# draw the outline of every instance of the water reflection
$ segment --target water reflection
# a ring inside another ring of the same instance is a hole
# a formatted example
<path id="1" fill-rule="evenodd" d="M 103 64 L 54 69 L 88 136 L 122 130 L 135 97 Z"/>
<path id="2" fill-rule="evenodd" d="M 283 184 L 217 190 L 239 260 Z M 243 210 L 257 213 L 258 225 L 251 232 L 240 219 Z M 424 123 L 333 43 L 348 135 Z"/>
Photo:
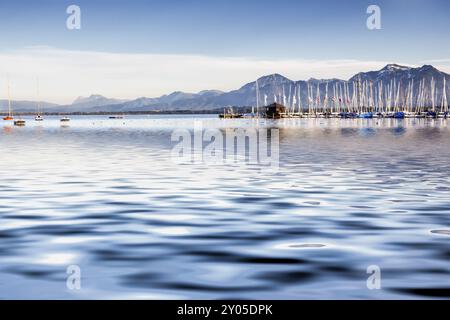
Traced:
<path id="1" fill-rule="evenodd" d="M 131 117 L 111 121 L 101 117 L 73 117 L 69 127 L 62 128 L 57 117 L 47 117 L 39 126 L 28 120 L 26 127 L 18 128 L 1 124 L 0 143 L 2 147 L 0 173 L 0 298 L 207 298 L 295 299 L 308 298 L 382 298 L 447 297 L 450 284 L 449 248 L 450 202 L 448 198 L 449 182 L 450 131 L 446 119 L 368 120 L 309 119 L 257 120 L 249 119 L 221 120 L 211 116 L 171 116 Z M 276 172 L 263 170 L 256 165 L 177 165 L 170 160 L 172 129 L 183 127 L 192 128 L 197 119 L 203 120 L 203 127 L 222 129 L 256 127 L 280 128 L 280 169 Z M 70 264 L 80 265 L 83 274 L 82 290 L 76 293 L 65 289 L 66 267 Z M 377 264 L 382 270 L 382 292 L 374 292 L 366 288 L 366 267 Z"/>

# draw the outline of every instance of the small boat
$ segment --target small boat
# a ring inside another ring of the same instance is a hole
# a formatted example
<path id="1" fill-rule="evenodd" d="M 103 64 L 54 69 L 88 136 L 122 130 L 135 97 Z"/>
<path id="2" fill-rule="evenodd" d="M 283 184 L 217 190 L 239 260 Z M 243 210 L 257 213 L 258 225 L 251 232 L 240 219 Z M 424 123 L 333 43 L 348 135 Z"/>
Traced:
<path id="1" fill-rule="evenodd" d="M 14 118 L 10 116 L 7 116 L 2 119 L 6 121 L 10 121 L 14 120 Z"/>
<path id="2" fill-rule="evenodd" d="M 26 122 L 25 120 L 19 119 L 17 120 L 15 120 L 14 123 L 15 126 L 25 126 Z"/>
<path id="3" fill-rule="evenodd" d="M 241 114 L 230 114 L 224 113 L 226 114 L 219 114 L 219 118 L 228 119 L 237 118 L 241 118 L 244 116 Z"/>
<path id="4" fill-rule="evenodd" d="M 70 118 L 69 118 L 66 116 L 65 116 L 59 120 L 62 122 L 70 122 Z"/>
<path id="5" fill-rule="evenodd" d="M 359 118 L 361 118 L 368 119 L 373 118 L 373 114 L 372 112 L 369 112 L 365 113 L 359 114 Z"/>
<path id="6" fill-rule="evenodd" d="M 433 119 L 437 118 L 437 113 L 434 111 L 428 111 L 426 117 L 429 118 Z"/>
<path id="7" fill-rule="evenodd" d="M 113 115 L 108 117 L 110 118 L 108 119 L 122 119 L 125 117 L 122 115 Z"/>
<path id="8" fill-rule="evenodd" d="M 393 118 L 398 119 L 404 119 L 405 117 L 405 113 L 403 112 L 395 112 L 393 116 Z"/>
<path id="9" fill-rule="evenodd" d="M 40 115 L 36 115 L 35 120 L 36 121 L 43 121 L 44 120 L 42 116 Z"/>
<path id="10" fill-rule="evenodd" d="M 358 117 L 358 115 L 356 113 L 352 112 L 341 112 L 339 115 L 340 118 L 347 119 L 353 119 Z"/>
<path id="11" fill-rule="evenodd" d="M 224 112 L 223 114 L 219 114 L 219 118 L 226 119 L 241 118 L 244 116 L 241 114 L 235 113 L 232 107 L 228 107 L 228 112 L 224 107 Z"/>

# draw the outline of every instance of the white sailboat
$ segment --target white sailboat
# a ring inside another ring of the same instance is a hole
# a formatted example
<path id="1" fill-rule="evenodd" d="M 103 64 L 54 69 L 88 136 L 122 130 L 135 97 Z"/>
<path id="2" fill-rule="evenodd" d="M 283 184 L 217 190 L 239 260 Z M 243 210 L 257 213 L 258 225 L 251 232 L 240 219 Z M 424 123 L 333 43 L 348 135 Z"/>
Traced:
<path id="1" fill-rule="evenodd" d="M 8 80 L 7 88 L 8 98 L 8 115 L 3 118 L 3 120 L 8 121 L 10 121 L 14 120 L 12 113 L 11 101 L 10 96 L 10 89 L 9 78 Z"/>
<path id="2" fill-rule="evenodd" d="M 12 115 L 11 99 L 10 96 L 10 89 L 9 80 L 8 82 L 8 105 L 9 109 L 8 116 L 4 117 L 3 120 L 13 120 L 15 126 L 25 126 L 26 123 L 27 122 L 19 117 L 19 119 L 15 120 Z"/>
<path id="3" fill-rule="evenodd" d="M 39 93 L 39 79 L 37 79 L 37 109 L 37 113 L 35 117 L 35 121 L 43 121 L 44 119 L 41 112 L 40 91 Z"/>
<path id="4" fill-rule="evenodd" d="M 256 95 L 256 113 L 259 117 L 259 94 L 260 96 L 259 88 L 259 84 L 257 79 L 256 82 L 256 89 L 255 87 Z M 252 116 L 256 115 L 255 114 L 253 109 L 252 112 Z"/>
<path id="5" fill-rule="evenodd" d="M 299 106 L 297 107 L 299 107 L 298 112 L 299 117 L 301 116 L 303 112 L 302 108 L 301 95 L 301 84 L 299 81 L 298 87 L 298 91 L 297 89 L 298 95 L 298 102 Z"/>

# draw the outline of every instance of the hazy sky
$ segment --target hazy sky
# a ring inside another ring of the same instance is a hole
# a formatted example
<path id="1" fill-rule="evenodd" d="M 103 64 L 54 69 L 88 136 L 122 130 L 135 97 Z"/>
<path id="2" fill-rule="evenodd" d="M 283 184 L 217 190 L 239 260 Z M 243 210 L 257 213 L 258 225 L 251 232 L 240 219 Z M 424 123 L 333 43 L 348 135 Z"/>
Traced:
<path id="1" fill-rule="evenodd" d="M 446 0 L 340 0 L 317 0 L 313 1 L 291 0 L 207 0 L 126 1 L 110 0 L 68 1 L 56 0 L 24 1 L 19 0 L 0 2 L 0 97 L 5 97 L 6 77 L 10 78 L 13 99 L 36 99 L 36 76 L 40 78 L 42 99 L 60 103 L 70 102 L 78 96 L 96 93 L 119 98 L 133 98 L 141 96 L 156 96 L 176 90 L 195 91 L 206 89 L 230 90 L 265 74 L 278 72 L 296 80 L 312 77 L 323 78 L 330 77 L 347 78 L 357 72 L 381 68 L 384 64 L 392 62 L 414 65 L 430 63 L 445 71 L 450 71 L 450 1 Z M 371 3 L 381 6 L 382 29 L 371 31 L 366 28 L 367 8 Z M 81 7 L 81 30 L 67 30 L 66 25 L 66 9 L 71 3 Z"/>

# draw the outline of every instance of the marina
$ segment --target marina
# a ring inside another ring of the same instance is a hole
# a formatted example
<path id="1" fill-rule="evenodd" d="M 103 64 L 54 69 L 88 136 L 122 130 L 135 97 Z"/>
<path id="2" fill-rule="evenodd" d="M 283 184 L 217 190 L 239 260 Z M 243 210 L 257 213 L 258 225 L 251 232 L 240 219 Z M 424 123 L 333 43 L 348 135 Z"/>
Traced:
<path id="1" fill-rule="evenodd" d="M 246 117 L 287 118 L 340 118 L 344 119 L 371 118 L 393 118 L 397 119 L 410 118 L 446 118 L 450 116 L 447 94 L 447 79 L 443 75 L 440 91 L 436 86 L 436 81 L 433 77 L 427 82 L 425 78 L 420 79 L 419 83 L 415 83 L 414 80 L 404 81 L 396 81 L 396 77 L 386 84 L 381 80 L 376 82 L 358 79 L 357 81 L 339 82 L 329 85 L 328 81 L 314 83 L 306 82 L 307 96 L 302 96 L 301 81 L 293 87 L 289 85 L 288 95 L 285 86 L 275 89 L 279 94 L 273 94 L 272 104 L 268 105 L 268 95 L 264 94 L 264 106 L 260 108 L 261 95 L 258 81 L 255 82 L 256 106 L 256 111 Z M 233 113 L 230 106 L 227 111 L 220 115 L 221 118 L 237 118 L 245 115 Z M 385 68 L 395 68 L 397 65 L 389 65 Z M 421 68 L 428 68 L 428 65 Z"/>

